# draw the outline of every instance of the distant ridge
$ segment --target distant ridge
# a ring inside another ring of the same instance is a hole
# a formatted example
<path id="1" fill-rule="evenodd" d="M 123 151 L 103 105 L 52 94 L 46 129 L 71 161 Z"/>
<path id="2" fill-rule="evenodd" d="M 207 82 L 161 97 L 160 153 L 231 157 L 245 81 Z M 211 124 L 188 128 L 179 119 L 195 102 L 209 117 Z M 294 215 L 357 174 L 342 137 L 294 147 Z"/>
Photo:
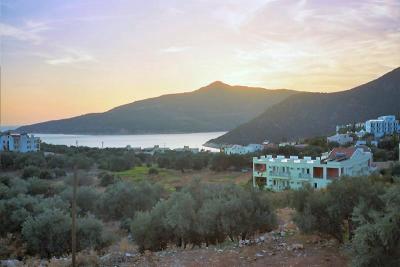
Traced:
<path id="1" fill-rule="evenodd" d="M 117 107 L 103 113 L 93 113 L 66 119 L 50 121 L 19 127 L 17 131 L 40 133 L 85 134 L 130 134 L 153 133 L 180 133 L 219 131 L 228 131 L 260 114 L 269 107 L 282 101 L 288 97 L 298 93 L 297 91 L 281 89 L 277 90 L 270 90 L 262 88 L 239 86 L 231 86 L 220 81 L 217 81 L 192 92 L 175 94 L 170 94 L 138 101 Z"/>
<path id="2" fill-rule="evenodd" d="M 209 143 L 216 144 L 238 144 L 259 143 L 267 139 L 271 141 L 277 142 L 285 140 L 294 140 L 307 137 L 330 134 L 334 133 L 336 125 L 363 121 L 383 115 L 390 114 L 400 116 L 400 68 L 397 68 L 375 80 L 346 91 L 331 93 L 307 93 L 305 92 L 294 95 L 270 107 L 264 112 L 255 118 L 220 137 L 209 141 Z"/>

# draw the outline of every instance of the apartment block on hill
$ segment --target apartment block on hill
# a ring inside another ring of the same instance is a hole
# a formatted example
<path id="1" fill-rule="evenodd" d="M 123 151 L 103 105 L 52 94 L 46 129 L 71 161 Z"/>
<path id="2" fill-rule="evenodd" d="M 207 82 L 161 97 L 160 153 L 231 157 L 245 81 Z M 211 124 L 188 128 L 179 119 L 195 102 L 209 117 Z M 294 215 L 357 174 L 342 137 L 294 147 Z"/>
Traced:
<path id="1" fill-rule="evenodd" d="M 345 144 L 353 142 L 353 138 L 350 134 L 346 133 L 347 134 L 340 134 L 338 133 L 332 136 L 328 137 L 327 138 L 327 142 L 335 142 L 341 145 L 345 145 Z"/>
<path id="2" fill-rule="evenodd" d="M 27 152 L 35 152 L 40 150 L 40 138 L 33 135 L 34 134 L 30 135 L 26 133 L 21 133 L 23 134 L 16 133 L 6 132 L 0 134 L 0 151 L 6 151 L 26 153 Z"/>
<path id="3" fill-rule="evenodd" d="M 308 184 L 317 189 L 325 188 L 331 182 L 343 176 L 349 176 L 368 175 L 372 169 L 372 153 L 366 148 L 359 148 L 351 147 L 349 148 L 336 148 L 322 156 L 314 159 L 310 157 L 299 158 L 296 156 L 291 156 L 288 158 L 281 156 L 274 157 L 270 155 L 253 158 L 253 187 L 263 186 L 274 191 L 281 191 L 285 189 L 300 189 L 303 185 Z"/>
<path id="4" fill-rule="evenodd" d="M 264 146 L 261 144 L 248 144 L 247 146 L 237 145 L 238 144 L 227 147 L 223 149 L 224 153 L 228 155 L 234 155 L 234 154 L 238 155 L 242 155 L 252 153 L 263 150 Z"/>
<path id="5" fill-rule="evenodd" d="M 397 120 L 396 119 L 394 115 L 390 115 L 386 116 L 382 116 L 378 117 L 378 119 L 369 120 L 365 122 L 365 128 L 366 132 L 374 135 L 374 137 L 379 138 L 389 134 L 399 133 L 400 132 L 399 121 Z"/>

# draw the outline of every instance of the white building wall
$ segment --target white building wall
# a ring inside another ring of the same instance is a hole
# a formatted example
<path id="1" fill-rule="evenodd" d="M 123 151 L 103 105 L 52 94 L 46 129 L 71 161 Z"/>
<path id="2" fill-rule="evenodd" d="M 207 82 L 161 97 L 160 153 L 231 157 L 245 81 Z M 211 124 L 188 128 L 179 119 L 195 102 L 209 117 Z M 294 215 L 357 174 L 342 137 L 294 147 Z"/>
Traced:
<path id="1" fill-rule="evenodd" d="M 259 158 L 253 158 L 253 186 L 257 186 L 257 178 L 265 182 L 265 187 L 275 191 L 280 191 L 287 188 L 294 189 L 299 189 L 305 184 L 309 184 L 316 189 L 324 188 L 334 180 L 344 176 L 350 176 L 367 175 L 370 171 L 370 164 L 372 161 L 372 154 L 369 152 L 365 152 L 361 149 L 357 149 L 351 158 L 343 161 L 330 161 L 323 163 L 320 158 L 314 159 L 309 158 L 299 159 L 295 156 L 288 158 L 281 156 L 274 158 L 271 156 L 263 156 Z M 333 178 L 328 177 L 328 168 L 331 172 L 337 172 L 338 176 Z M 322 176 L 318 177 L 314 172 L 314 167 L 319 173 L 322 169 Z"/>

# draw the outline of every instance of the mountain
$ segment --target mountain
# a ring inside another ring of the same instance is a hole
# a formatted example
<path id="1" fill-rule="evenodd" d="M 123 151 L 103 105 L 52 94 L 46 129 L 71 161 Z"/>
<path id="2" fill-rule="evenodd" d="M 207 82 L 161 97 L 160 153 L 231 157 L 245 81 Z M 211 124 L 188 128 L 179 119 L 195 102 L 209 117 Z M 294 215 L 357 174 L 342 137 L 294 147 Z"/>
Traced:
<path id="1" fill-rule="evenodd" d="M 400 115 L 400 68 L 397 68 L 375 80 L 346 91 L 331 93 L 300 93 L 292 96 L 279 103 L 270 107 L 264 112 L 250 121 L 219 137 L 208 142 L 210 144 L 238 144 L 259 143 L 265 140 L 277 142 L 284 140 L 296 140 L 302 138 L 330 134 L 334 133 L 336 125 L 346 124 L 353 122 L 360 122 L 375 118 L 382 115 Z"/>
<path id="2" fill-rule="evenodd" d="M 47 133 L 80 134 L 124 134 L 157 133 L 196 132 L 219 131 L 227 131 L 253 118 L 263 112 L 267 108 L 299 92 L 285 89 L 273 90 L 240 86 L 233 86 L 217 81 L 192 92 L 166 95 L 143 100 L 120 106 L 103 113 L 93 113 L 66 119 L 57 120 L 39 123 L 20 127 L 16 130 L 20 132 Z"/>

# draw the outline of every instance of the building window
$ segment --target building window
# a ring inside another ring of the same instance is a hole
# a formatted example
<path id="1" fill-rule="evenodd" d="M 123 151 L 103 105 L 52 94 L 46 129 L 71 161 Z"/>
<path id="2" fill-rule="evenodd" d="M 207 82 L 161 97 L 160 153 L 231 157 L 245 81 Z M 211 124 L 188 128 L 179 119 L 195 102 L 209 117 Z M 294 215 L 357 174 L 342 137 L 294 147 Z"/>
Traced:
<path id="1" fill-rule="evenodd" d="M 314 188 L 318 188 L 318 187 L 317 183 L 314 183 Z"/>

